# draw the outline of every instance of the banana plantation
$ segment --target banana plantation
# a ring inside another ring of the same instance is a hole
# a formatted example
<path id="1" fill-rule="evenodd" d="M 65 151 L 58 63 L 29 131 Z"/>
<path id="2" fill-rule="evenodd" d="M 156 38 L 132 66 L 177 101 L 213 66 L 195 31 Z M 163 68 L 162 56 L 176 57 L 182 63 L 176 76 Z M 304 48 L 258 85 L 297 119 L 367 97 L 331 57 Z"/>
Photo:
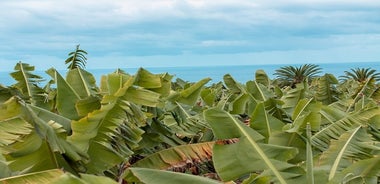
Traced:
<path id="1" fill-rule="evenodd" d="M 253 71 L 255 77 L 245 83 L 238 82 L 227 73 L 222 81 L 210 84 L 210 78 L 205 78 L 197 82 L 188 82 L 167 73 L 154 74 L 142 68 L 132 75 L 120 69 L 104 75 L 97 82 L 91 73 L 85 70 L 87 52 L 77 47 L 65 61 L 68 67 L 64 74 L 53 68 L 46 71 L 50 78 L 44 79 L 34 73 L 35 67 L 23 62 L 17 62 L 11 75 L 17 82 L 9 86 L 0 85 L 0 183 L 115 183 L 126 184 L 135 183 L 158 184 L 179 183 L 184 184 L 241 183 L 245 184 L 294 183 L 378 183 L 380 174 L 380 86 L 377 82 L 380 75 L 375 70 L 358 68 L 346 71 L 346 75 L 338 78 L 331 74 L 321 74 L 319 66 L 310 64 L 299 67 L 282 67 L 275 72 L 277 78 L 272 79 L 262 70 Z"/>

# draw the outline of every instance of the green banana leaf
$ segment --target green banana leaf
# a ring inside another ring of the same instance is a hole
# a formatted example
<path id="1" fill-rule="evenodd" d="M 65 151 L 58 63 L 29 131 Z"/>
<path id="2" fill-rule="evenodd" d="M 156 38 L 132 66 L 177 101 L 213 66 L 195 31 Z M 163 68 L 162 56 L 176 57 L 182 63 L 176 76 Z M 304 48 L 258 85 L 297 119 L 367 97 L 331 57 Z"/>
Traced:
<path id="1" fill-rule="evenodd" d="M 336 85 L 339 83 L 335 76 L 331 74 L 325 74 L 324 76 L 320 77 L 316 80 L 317 86 L 315 97 L 316 100 L 321 102 L 326 105 L 334 102 L 337 101 L 338 96 L 338 93 L 334 86 L 335 85 Z"/>
<path id="2" fill-rule="evenodd" d="M 193 105 L 200 99 L 200 95 L 201 91 L 205 84 L 206 84 L 212 79 L 208 78 L 205 78 L 193 84 L 187 88 L 182 91 L 179 92 L 179 97 L 175 99 L 178 102 L 188 105 Z"/>
<path id="3" fill-rule="evenodd" d="M 353 183 L 357 184 L 360 183 L 364 184 L 371 183 L 375 184 L 378 183 L 380 172 L 380 157 L 377 156 L 372 158 L 361 160 L 354 163 L 335 175 L 334 178 L 331 179 L 329 183 L 333 184 L 336 183 L 342 183 L 342 181 L 346 183 Z"/>
<path id="4" fill-rule="evenodd" d="M 45 122 L 50 122 L 48 121 L 53 120 L 61 125 L 67 132 L 71 132 L 71 120 L 65 117 L 59 115 L 52 112 L 33 105 L 28 105 L 33 112 L 34 113 Z"/>
<path id="5" fill-rule="evenodd" d="M 184 136 L 188 137 L 192 137 L 196 136 L 201 132 L 208 128 L 208 124 L 207 123 L 203 121 L 199 114 L 193 115 L 194 113 L 191 108 L 193 107 L 189 106 L 186 106 L 177 102 L 176 101 L 176 105 L 172 110 L 171 108 L 170 113 L 165 113 L 164 116 L 163 122 L 179 136 L 182 137 Z"/>
<path id="6" fill-rule="evenodd" d="M 271 136 L 273 132 L 281 132 L 283 127 L 285 124 L 281 121 L 269 114 L 265 108 L 265 104 L 262 102 L 258 104 L 257 105 L 255 111 L 252 113 L 250 121 L 250 127 L 252 128 L 258 132 L 265 137 L 265 142 L 268 142 L 268 140 Z"/>
<path id="7" fill-rule="evenodd" d="M 374 144 L 374 140 L 360 125 L 356 128 L 348 131 L 340 136 L 338 140 L 332 140 L 329 148 L 325 151 L 323 153 L 320 157 L 320 166 L 328 166 L 329 170 L 329 180 L 333 179 L 338 172 L 351 165 L 353 160 L 360 160 L 372 158 L 374 151 L 379 151 L 380 147 L 379 147 Z"/>
<path id="8" fill-rule="evenodd" d="M 281 99 L 284 103 L 282 106 L 283 109 L 291 115 L 294 110 L 294 109 L 300 100 L 306 97 L 306 93 L 305 95 L 306 89 L 305 89 L 307 85 L 306 83 L 301 83 L 296 85 L 296 88 L 285 91 L 284 92 L 283 97 L 282 95 Z"/>
<path id="9" fill-rule="evenodd" d="M 66 80 L 67 82 L 71 87 L 79 96 L 82 99 L 90 96 L 94 96 L 98 94 L 99 90 L 96 84 L 96 81 L 93 75 L 85 70 L 84 70 L 80 68 L 77 68 L 69 70 L 66 76 Z"/>
<path id="10" fill-rule="evenodd" d="M 79 116 L 75 108 L 75 106 L 77 102 L 80 98 L 79 94 L 75 91 L 72 87 L 55 69 L 48 69 L 50 70 L 46 71 L 54 80 L 56 84 L 57 87 L 56 92 L 57 90 L 56 99 L 56 107 L 59 114 L 65 117 L 70 119 L 75 120 L 79 119 Z"/>
<path id="11" fill-rule="evenodd" d="M 110 178 L 104 176 L 100 176 L 88 174 L 80 174 L 80 177 L 78 177 L 69 173 L 65 173 L 65 174 L 60 176 L 57 180 L 52 181 L 52 183 L 57 184 L 101 184 L 116 184 L 119 183 L 115 181 Z"/>
<path id="12" fill-rule="evenodd" d="M 190 175 L 190 174 L 179 173 L 167 171 L 163 171 L 154 169 L 142 168 L 129 168 L 125 174 L 124 173 L 123 177 L 128 183 L 131 182 L 140 182 L 146 184 L 163 184 L 172 183 L 191 184 L 195 183 L 200 184 L 221 184 L 218 181 L 199 176 Z"/>
<path id="13" fill-rule="evenodd" d="M 141 140 L 141 136 L 144 131 L 138 127 L 145 125 L 143 123 L 137 124 L 133 124 L 138 121 L 131 121 L 127 115 L 126 111 L 131 111 L 127 101 L 115 98 L 114 101 L 109 101 L 98 110 L 96 110 L 90 113 L 85 117 L 77 121 L 72 121 L 72 126 L 73 134 L 67 139 L 78 148 L 88 154 L 90 158 L 90 162 L 86 164 L 88 174 L 89 173 L 100 173 L 122 162 L 126 157 L 131 156 L 133 147 Z M 119 148 L 118 149 L 113 146 L 112 141 L 115 137 L 121 137 L 124 141 L 119 143 Z M 130 124 L 122 127 L 129 133 L 125 136 L 117 129 L 124 124 Z M 128 141 L 129 146 L 121 143 Z M 132 119 L 133 115 L 131 115 Z"/>
<path id="14" fill-rule="evenodd" d="M 230 105 L 229 109 L 231 114 L 245 114 L 246 112 L 247 105 L 250 100 L 251 99 L 249 94 L 240 94 L 239 96 L 232 101 L 229 105 Z"/>
<path id="15" fill-rule="evenodd" d="M 299 101 L 294 109 L 292 116 L 293 123 L 291 124 L 287 124 L 284 128 L 285 131 L 290 132 L 295 132 L 300 133 L 304 132 L 305 128 L 306 128 L 306 124 L 310 124 L 312 131 L 317 131 L 320 129 L 321 119 L 320 111 L 322 107 L 322 103 L 320 102 L 316 102 L 312 99 L 301 99 Z"/>
<path id="16" fill-rule="evenodd" d="M 1 152 L 3 155 L 9 168 L 13 172 L 17 172 L 26 173 L 40 171 L 48 169 L 60 168 L 62 167 L 70 171 L 75 169 L 68 165 L 68 161 L 74 163 L 86 160 L 86 155 L 78 150 L 66 141 L 67 132 L 62 125 L 52 120 L 45 120 L 46 117 L 40 118 L 36 110 L 38 108 L 28 104 L 22 104 L 14 98 L 11 98 L 7 103 L 3 104 L 1 109 L 0 114 L 7 113 L 13 117 L 1 117 L 7 119 L 1 119 L 1 124 L 4 129 L 1 136 L 6 136 L 0 147 Z M 12 107 L 12 111 L 8 109 Z M 59 117 L 57 115 L 51 117 Z"/>
<path id="17" fill-rule="evenodd" d="M 141 127 L 146 126 L 146 118 L 141 111 L 135 104 L 155 107 L 159 102 L 159 94 L 150 90 L 133 86 L 135 80 L 133 76 L 129 76 L 122 73 L 113 73 L 103 77 L 103 85 L 108 86 L 101 88 L 107 90 L 109 93 L 103 96 L 101 108 L 90 113 L 82 119 L 72 122 L 72 126 L 73 134 L 67 139 L 73 144 L 81 150 L 89 154 L 90 162 L 85 165 L 89 173 L 101 173 L 106 170 L 111 168 L 120 163 L 133 154 L 133 150 L 137 148 L 142 138 L 144 131 Z"/>
<path id="18" fill-rule="evenodd" d="M 21 175 L 0 179 L 0 183 L 5 184 L 19 184 L 23 183 L 34 184 L 49 184 L 61 177 L 65 173 L 61 170 L 59 169 L 51 169 L 53 170 L 48 170 Z"/>
<path id="19" fill-rule="evenodd" d="M 249 81 L 246 83 L 247 89 L 247 90 L 256 101 L 258 101 L 262 102 L 268 100 L 269 98 L 273 98 L 274 96 L 273 92 L 268 89 L 269 88 L 263 85 L 264 84 L 259 83 L 256 81 Z"/>
<path id="20" fill-rule="evenodd" d="M 0 183 L 7 184 L 18 184 L 22 183 L 35 184 L 52 184 L 50 183 L 59 184 L 95 184 L 102 183 L 113 184 L 117 184 L 117 182 L 112 180 L 112 179 L 102 176 L 90 175 L 86 174 L 82 174 L 81 173 L 80 178 L 69 173 L 65 173 L 65 172 L 59 169 L 51 169 L 53 170 L 48 170 L 21 175 L 0 179 Z"/>
<path id="21" fill-rule="evenodd" d="M 269 87 L 271 83 L 271 80 L 270 79 L 264 70 L 258 69 L 260 70 L 256 70 L 255 75 L 255 81 L 260 84 L 264 85 L 265 87 Z"/>
<path id="22" fill-rule="evenodd" d="M 212 108 L 205 111 L 204 114 L 206 121 L 210 124 L 215 136 L 219 139 L 214 146 L 213 151 L 213 159 L 215 168 L 218 174 L 223 181 L 228 181 L 240 178 L 244 175 L 256 172 L 263 172 L 263 176 L 271 176 L 271 180 L 281 183 L 288 183 L 292 180 L 302 175 L 303 170 L 291 164 L 287 163 L 287 161 L 293 158 L 297 153 L 297 149 L 293 148 L 262 143 L 264 137 L 235 118 L 227 112 L 216 108 Z"/>
<path id="23" fill-rule="evenodd" d="M 135 85 L 150 89 L 153 88 L 161 88 L 162 86 L 161 80 L 161 76 L 159 75 L 153 74 L 146 70 L 147 69 L 141 68 L 140 68 L 136 74 Z"/>
<path id="24" fill-rule="evenodd" d="M 30 72 L 34 71 L 34 66 L 24 63 L 20 62 L 18 63 L 17 63 L 14 69 L 17 71 L 11 73 L 10 75 L 17 81 L 17 83 L 13 85 L 15 87 L 21 91 L 22 97 L 32 104 L 47 109 L 51 109 L 51 103 L 49 103 L 49 101 L 47 97 L 48 96 L 46 92 L 36 84 L 44 80 L 39 76 L 32 73 Z"/>
<path id="25" fill-rule="evenodd" d="M 322 106 L 321 113 L 324 119 L 328 119 L 330 123 L 323 126 L 320 131 L 316 132 L 312 137 L 312 145 L 322 151 L 325 151 L 329 147 L 331 140 L 336 140 L 345 132 L 363 125 L 365 126 L 369 124 L 369 120 L 373 117 L 380 114 L 380 107 L 375 107 L 361 110 L 361 111 L 350 113 L 343 112 L 339 109 L 328 106 Z"/>
<path id="26" fill-rule="evenodd" d="M 216 105 L 216 104 L 219 100 L 223 94 L 222 95 L 224 86 L 222 82 L 218 82 L 220 83 L 213 84 L 209 87 L 204 88 L 201 92 L 201 94 L 200 94 L 202 99 L 205 104 L 206 105 L 211 107 Z"/>
<path id="27" fill-rule="evenodd" d="M 227 87 L 231 92 L 233 94 L 238 94 L 242 93 L 246 91 L 244 88 L 244 86 L 236 81 L 230 74 L 227 74 L 223 76 L 223 78 L 224 82 Z"/>

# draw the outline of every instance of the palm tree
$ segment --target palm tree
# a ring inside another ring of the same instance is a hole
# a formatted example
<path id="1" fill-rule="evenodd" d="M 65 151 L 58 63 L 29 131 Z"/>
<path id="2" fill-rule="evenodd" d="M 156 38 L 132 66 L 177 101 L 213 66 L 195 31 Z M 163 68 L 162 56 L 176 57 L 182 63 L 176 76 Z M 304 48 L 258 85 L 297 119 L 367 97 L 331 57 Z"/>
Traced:
<path id="1" fill-rule="evenodd" d="M 283 86 L 288 86 L 294 87 L 296 83 L 297 84 L 302 82 L 306 80 L 310 81 L 314 78 L 318 76 L 316 75 L 321 72 L 321 68 L 317 65 L 313 64 L 305 64 L 303 65 L 298 67 L 290 66 L 286 66 L 282 67 L 279 69 L 275 70 L 274 76 L 275 74 L 277 79 L 282 85 Z"/>
<path id="2" fill-rule="evenodd" d="M 351 69 L 351 71 L 344 71 L 345 73 L 345 75 L 338 77 L 343 81 L 347 81 L 348 79 L 352 79 L 361 83 L 365 82 L 369 79 L 370 80 L 374 79 L 372 80 L 378 81 L 380 78 L 380 73 L 375 70 L 376 69 L 366 68 L 354 68 L 356 69 Z"/>

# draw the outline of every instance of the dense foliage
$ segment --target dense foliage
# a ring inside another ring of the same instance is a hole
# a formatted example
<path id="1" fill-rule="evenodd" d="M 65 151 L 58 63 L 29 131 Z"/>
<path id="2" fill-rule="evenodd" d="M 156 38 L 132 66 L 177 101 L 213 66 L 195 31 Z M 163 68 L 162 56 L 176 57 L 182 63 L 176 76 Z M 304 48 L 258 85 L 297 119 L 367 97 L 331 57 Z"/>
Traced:
<path id="1" fill-rule="evenodd" d="M 10 86 L 0 86 L 0 182 L 5 183 L 153 183 L 293 183 L 378 183 L 380 172 L 380 97 L 377 74 L 362 81 L 347 77 L 341 83 L 331 74 L 317 76 L 320 67 L 313 65 L 300 67 L 304 72 L 293 81 L 285 80 L 286 84 L 270 79 L 264 71 L 258 69 L 254 79 L 242 84 L 226 73 L 222 82 L 209 84 L 209 77 L 194 83 L 177 79 L 173 82 L 173 76 L 167 73 L 154 74 L 142 68 L 135 74 L 129 74 L 119 69 L 103 76 L 97 84 L 93 75 L 84 69 L 87 53 L 78 47 L 65 62 L 69 65 L 65 78 L 53 68 L 45 71 L 52 77 L 40 87 L 41 77 L 33 74 L 34 67 L 22 62 L 16 64 L 15 71 L 10 75 L 18 82 Z M 292 68 L 281 68 L 279 72 Z"/>

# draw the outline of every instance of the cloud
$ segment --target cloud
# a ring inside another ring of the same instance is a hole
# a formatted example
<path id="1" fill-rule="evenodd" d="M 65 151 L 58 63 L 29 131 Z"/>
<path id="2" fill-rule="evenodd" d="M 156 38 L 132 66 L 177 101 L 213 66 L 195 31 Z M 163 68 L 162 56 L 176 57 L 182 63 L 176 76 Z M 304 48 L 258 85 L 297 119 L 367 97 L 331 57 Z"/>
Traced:
<path id="1" fill-rule="evenodd" d="M 207 56 L 220 54 L 245 55 L 267 53 L 280 53 L 284 52 L 293 53 L 300 51 L 311 53 L 323 51 L 337 50 L 347 47 L 356 47 L 360 53 L 362 48 L 379 48 L 380 16 L 380 2 L 367 0 L 361 1 L 342 1 L 312 0 L 308 1 L 294 0 L 281 1 L 269 0 L 252 1 L 248 0 L 221 0 L 217 1 L 195 0 L 161 0 L 157 1 L 139 0 L 84 0 L 80 1 L 74 0 L 49 1 L 33 0 L 14 0 L 12 1 L 0 1 L 0 39 L 3 43 L 0 47 L 0 57 L 4 62 L 22 59 L 29 60 L 45 55 L 45 59 L 62 60 L 66 57 L 68 52 L 74 49 L 76 44 L 80 44 L 93 58 L 125 58 L 162 56 L 179 57 L 193 55 Z M 375 59 L 380 57 L 371 56 Z"/>

